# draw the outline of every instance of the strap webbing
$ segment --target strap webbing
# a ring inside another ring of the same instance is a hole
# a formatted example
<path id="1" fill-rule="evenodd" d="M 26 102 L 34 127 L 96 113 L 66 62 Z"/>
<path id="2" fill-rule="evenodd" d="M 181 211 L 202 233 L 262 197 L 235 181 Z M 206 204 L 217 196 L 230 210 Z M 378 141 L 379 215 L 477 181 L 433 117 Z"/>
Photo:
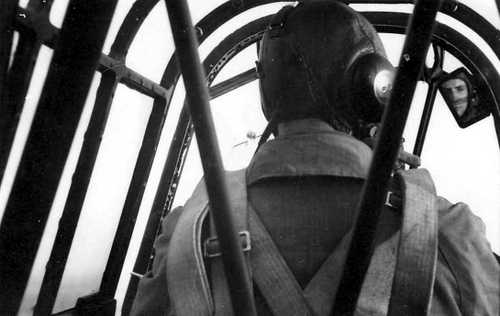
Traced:
<path id="1" fill-rule="evenodd" d="M 376 235 L 376 248 L 363 286 L 355 315 L 426 315 L 432 295 L 432 291 L 437 253 L 437 215 L 434 204 L 435 194 L 432 180 L 425 169 L 400 172 L 398 178 L 401 183 L 404 203 L 402 221 L 400 215 L 389 208 L 383 209 Z M 347 234 L 317 272 L 303 292 L 256 213 L 249 207 L 249 217 L 253 243 L 252 256 L 252 268 L 255 280 L 267 302 L 275 315 L 330 315 L 342 268 L 353 232 Z M 401 225 L 401 234 L 397 231 Z"/>
<path id="2" fill-rule="evenodd" d="M 377 233 L 377 246 L 361 292 L 356 315 L 386 315 L 389 308 L 389 315 L 426 315 L 432 294 L 437 250 L 437 215 L 434 204 L 435 196 L 432 180 L 425 170 L 419 169 L 397 173 L 402 186 L 404 212 L 401 234 L 396 233 L 400 216 L 388 208 L 384 209 Z M 253 278 L 274 315 L 316 315 L 321 316 L 330 314 L 343 265 L 352 234 L 348 232 L 303 291 L 281 255 L 268 232 L 256 213 L 247 203 L 245 173 L 241 171 L 227 175 L 234 195 L 230 198 L 236 218 L 238 231 L 245 230 L 250 226 L 252 247 L 251 254 L 251 263 Z M 180 217 L 171 240 L 168 256 L 167 272 L 169 292 L 176 315 L 232 315 L 231 303 L 221 258 L 210 258 L 212 289 L 211 296 L 201 250 L 201 229 L 208 209 L 206 192 L 201 182 Z M 394 268 L 397 247 L 397 269 Z M 389 300 L 392 282 L 392 296 Z M 216 233 L 211 229 L 212 236 Z"/>
<path id="3" fill-rule="evenodd" d="M 247 199 L 246 180 L 245 170 L 239 170 L 234 172 L 227 172 L 226 175 L 228 186 L 231 190 L 230 200 L 231 210 L 234 215 L 235 224 L 237 232 L 248 231 L 248 225 Z M 210 273 L 210 277 L 212 288 L 212 294 L 214 302 L 215 315 L 220 316 L 233 316 L 233 310 L 230 295 L 224 268 L 221 256 L 209 259 Z M 216 237 L 215 225 L 210 217 L 210 237 Z M 249 254 L 245 253 L 245 257 L 249 263 Z M 253 275 L 250 268 L 250 276 Z"/>
<path id="4" fill-rule="evenodd" d="M 352 230 L 345 235 L 303 291 L 279 252 L 272 239 L 255 212 L 250 205 L 249 209 L 250 223 L 253 244 L 252 251 L 252 268 L 255 280 L 274 315 L 308 315 L 325 316 L 330 315 L 346 256 L 352 236 Z M 361 292 L 361 296 L 355 315 L 387 315 L 392 278 L 394 272 L 400 215 L 387 207 L 383 210 L 375 242 L 377 246 Z M 261 282 L 256 277 L 261 278 L 268 282 Z"/>
<path id="5" fill-rule="evenodd" d="M 209 285 L 203 259 L 200 242 L 201 236 L 202 224 L 208 210 L 208 200 L 206 196 L 205 184 L 202 181 L 197 187 L 193 195 L 186 204 L 184 210 L 181 214 L 172 235 L 167 255 L 167 285 L 170 298 L 175 315 L 183 315 L 204 316 L 213 314 L 213 303 L 211 297 Z"/>
<path id="6" fill-rule="evenodd" d="M 401 230 L 397 261 L 392 289 L 388 316 L 403 315 L 409 316 L 427 315 L 429 311 L 435 276 L 437 253 L 438 215 L 435 208 L 436 194 L 432 180 L 427 170 L 423 169 L 413 169 L 408 171 L 400 172 L 396 175 L 401 179 L 404 208 L 404 218 Z"/>
<path id="7" fill-rule="evenodd" d="M 253 209 L 249 206 L 249 223 L 252 239 L 251 262 L 254 280 L 274 315 L 313 315 L 300 286 L 281 255 L 269 234 Z"/>
<path id="8" fill-rule="evenodd" d="M 325 261 L 306 287 L 304 291 L 304 296 L 313 310 L 315 315 L 320 316 L 325 316 L 330 315 L 333 305 L 337 289 L 343 268 L 346 253 L 347 253 L 352 236 L 352 230 L 342 238 L 342 239 L 338 245 Z"/>
<path id="9" fill-rule="evenodd" d="M 210 262 L 210 276 L 212 288 L 212 294 L 214 302 L 215 311 L 214 315 L 221 316 L 233 316 L 233 311 L 229 289 L 226 278 L 221 256 L 211 259 L 214 260 Z"/>

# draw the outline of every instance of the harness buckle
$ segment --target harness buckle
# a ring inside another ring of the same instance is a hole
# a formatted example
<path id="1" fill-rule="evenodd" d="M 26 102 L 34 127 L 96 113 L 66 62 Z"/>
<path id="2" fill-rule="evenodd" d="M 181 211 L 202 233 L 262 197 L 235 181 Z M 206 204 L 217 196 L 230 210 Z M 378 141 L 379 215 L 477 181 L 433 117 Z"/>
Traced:
<path id="1" fill-rule="evenodd" d="M 401 209 L 402 205 L 402 201 L 400 195 L 399 197 L 397 193 L 390 191 L 388 191 L 386 197 L 384 205 L 397 210 Z"/>
<path id="2" fill-rule="evenodd" d="M 212 258 L 217 257 L 222 255 L 219 241 L 217 237 L 211 237 L 206 239 L 203 245 L 203 254 L 205 258 Z M 249 231 L 240 231 L 239 234 L 241 247 L 243 252 L 247 252 L 251 250 L 251 242 L 250 235 Z"/>

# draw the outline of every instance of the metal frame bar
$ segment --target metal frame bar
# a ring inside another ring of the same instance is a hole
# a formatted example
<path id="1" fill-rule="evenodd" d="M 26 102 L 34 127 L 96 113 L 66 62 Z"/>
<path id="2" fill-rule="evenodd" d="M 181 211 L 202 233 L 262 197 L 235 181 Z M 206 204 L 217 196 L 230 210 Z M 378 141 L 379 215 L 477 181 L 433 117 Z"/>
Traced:
<path id="1" fill-rule="evenodd" d="M 225 179 L 225 175 L 214 125 L 210 110 L 208 91 L 206 87 L 205 78 L 198 54 L 198 45 L 186 0 L 172 1 L 165 0 L 175 45 L 177 58 L 184 80 L 189 108 L 197 140 L 205 176 L 205 182 L 211 208 L 210 213 L 215 225 L 222 252 L 222 259 L 230 292 L 233 310 L 236 315 L 257 315 L 256 311 L 253 293 L 253 289 L 248 268 L 240 245 L 229 200 L 228 189 Z"/>
<path id="2" fill-rule="evenodd" d="M 35 308 L 35 313 L 39 315 L 47 315 L 51 313 L 54 305 L 60 283 L 62 279 L 65 265 L 69 254 L 92 173 L 96 160 L 102 138 L 112 104 L 112 100 L 119 81 L 124 77 L 131 79 L 129 84 L 134 85 L 135 81 L 153 87 L 152 91 L 159 91 L 168 99 L 168 92 L 163 87 L 155 89 L 156 84 L 149 84 L 152 82 L 133 72 L 125 67 L 124 57 L 134 37 L 142 23 L 157 1 L 146 0 L 135 2 L 125 19 L 110 50 L 110 56 L 100 55 L 100 68 L 102 72 L 102 78 L 98 89 L 94 106 L 79 157 L 63 212 L 60 219 L 59 226 L 43 280 Z M 78 308 L 85 309 L 85 304 L 92 305 L 86 300 L 80 300 Z M 110 303 L 109 298 L 104 305 L 115 305 L 114 300 Z M 53 28 L 52 33 L 57 34 L 58 30 Z M 139 85 L 135 85 L 136 88 L 143 87 Z"/>
<path id="3" fill-rule="evenodd" d="M 18 310 L 31 270 L 63 169 L 94 73 L 117 0 L 96 1 L 71 1 L 62 27 L 59 41 L 55 51 L 39 103 L 4 214 L 0 228 L 0 292 L 3 296 L 0 302 L 0 310 L 2 314 L 12 314 Z"/>
<path id="4" fill-rule="evenodd" d="M 122 315 L 128 315 L 136 292 L 139 280 L 138 275 L 143 275 L 151 262 L 151 250 L 160 225 L 160 218 L 166 215 L 171 208 L 190 142 L 193 131 L 187 106 L 184 106 L 178 119 L 178 123 L 172 139 L 156 194 L 136 260 L 128 287 L 122 310 Z M 229 61 L 239 52 L 260 39 L 263 31 L 268 23 L 270 15 L 256 20 L 247 24 L 234 32 L 222 41 L 207 57 L 204 62 L 209 84 Z M 251 69 L 209 88 L 211 99 L 230 91 L 255 79 L 257 74 L 255 69 Z"/>
<path id="5" fill-rule="evenodd" d="M 133 32 L 133 28 L 129 21 L 134 22 L 134 26 L 140 26 L 145 17 L 137 16 L 138 20 L 125 19 L 124 25 L 126 30 L 131 32 L 126 34 L 132 37 L 132 38 L 125 37 L 124 31 L 119 31 L 117 38 L 120 38 L 119 45 L 112 46 L 110 55 L 101 54 L 97 70 L 102 73 L 113 72 L 119 74 L 120 83 L 124 84 L 128 87 L 141 93 L 153 97 L 159 97 L 168 98 L 168 92 L 165 88 L 146 77 L 127 67 L 124 61 L 124 57 L 128 48 L 120 41 L 126 41 L 130 44 L 138 29 Z M 51 48 L 54 48 L 59 35 L 59 29 L 50 24 L 48 17 L 40 17 L 40 14 L 33 13 L 32 10 L 19 8 L 18 11 L 16 23 L 19 29 L 24 29 L 34 31 L 38 40 Z M 140 13 L 147 10 L 133 10 L 133 8 L 143 2 L 136 2 L 131 10 L 132 13 Z M 145 2 L 152 2 L 152 0 L 146 0 Z M 124 49 L 125 51 L 118 51 Z"/>
<path id="6" fill-rule="evenodd" d="M 0 3 L 0 94 L 0 98 L 2 96 L 7 76 L 10 59 L 12 45 L 13 39 L 13 21 L 15 16 L 17 4 L 17 0 L 5 0 Z M 3 100 L 3 96 L 1 99 L 0 100 Z"/>
<path id="7" fill-rule="evenodd" d="M 136 181 L 142 185 L 136 190 L 129 189 L 127 194 L 126 201 L 115 236 L 109 259 L 104 272 L 99 292 L 95 294 L 95 297 L 100 297 L 107 300 L 109 296 L 113 296 L 121 273 L 121 269 L 128 247 L 141 201 L 144 188 L 142 184 L 146 183 L 149 173 L 151 165 L 146 169 L 138 165 L 142 163 L 140 154 L 139 154 L 132 182 L 134 182 L 134 176 L 138 179 L 142 177 L 143 180 Z M 250 8 L 264 2 L 258 0 L 244 6 L 235 7 L 229 2 L 224 3 L 197 24 L 195 29 L 199 31 L 199 42 L 202 42 L 220 26 L 232 17 Z M 169 90 L 173 90 L 180 75 L 175 56 L 169 62 L 166 70 L 160 84 Z M 148 138 L 149 133 L 155 133 L 155 139 L 150 141 L 148 146 L 158 146 L 161 128 L 148 124 L 145 134 L 145 139 Z M 168 99 L 165 106 L 165 100 L 156 98 L 152 108 L 169 106 L 171 99 Z M 140 152 L 152 150 L 144 147 L 144 142 Z M 143 174 L 136 173 L 137 168 L 142 168 Z M 209 75 L 213 72 L 211 68 L 208 78 L 209 82 L 214 79 Z M 165 110 L 161 122 L 163 124 L 166 114 Z M 151 156 L 151 163 L 154 156 Z M 217 64 L 212 67 L 218 67 Z"/>
<path id="8" fill-rule="evenodd" d="M 426 68 L 424 72 L 424 80 L 426 80 L 428 84 L 428 89 L 420 122 L 414 146 L 413 153 L 414 155 L 421 156 L 422 151 L 424 142 L 428 128 L 438 88 L 436 80 L 442 72 L 442 70 L 444 59 L 444 49 L 433 43 L 434 61 L 432 68 Z"/>
<path id="9" fill-rule="evenodd" d="M 258 75 L 257 70 L 253 68 L 239 74 L 212 87 L 209 88 L 210 99 L 213 99 L 229 92 L 255 80 L 258 79 Z"/>
<path id="10" fill-rule="evenodd" d="M 9 65 L 11 58 L 11 52 L 13 41 L 14 27 L 14 23 L 17 5 L 17 0 L 5 0 L 0 3 L 0 117 L 2 118 L 0 121 L 0 182 L 1 180 L 9 152 L 12 140 L 5 136 L 10 134 L 10 125 L 12 121 L 8 114 L 17 112 L 11 103 L 12 98 L 10 94 L 8 72 L 9 74 Z M 24 39 L 20 39 L 17 46 L 16 57 L 26 50 Z M 18 64 L 12 64 L 17 68 Z"/>
<path id="11" fill-rule="evenodd" d="M 145 134 L 143 139 L 124 204 L 122 214 L 119 221 L 117 230 L 103 276 L 99 292 L 104 298 L 113 297 L 118 283 L 121 272 L 117 267 L 121 267 L 125 258 L 137 215 L 139 210 L 146 184 L 153 162 L 157 146 L 169 107 L 163 101 L 162 106 L 154 105 L 148 121 Z"/>
<path id="12" fill-rule="evenodd" d="M 455 30 L 443 24 L 438 24 L 435 31 L 433 41 L 456 57 L 475 75 L 480 76 L 483 81 L 488 83 L 489 91 L 494 97 L 496 103 L 491 106 L 492 114 L 495 120 L 500 120 L 500 90 L 491 88 L 500 86 L 500 75 L 496 72 L 489 71 L 495 67 L 493 65 L 481 50 L 476 47 L 470 40 Z M 409 15 L 402 13 L 374 12 L 367 12 L 363 14 L 376 26 L 377 30 L 383 32 L 404 33 L 405 29 L 404 24 L 408 19 Z M 500 45 L 497 45 L 498 51 L 494 51 L 500 59 Z M 500 145 L 500 133 L 497 131 L 497 136 Z"/>
<path id="13" fill-rule="evenodd" d="M 95 107 L 90 121 L 65 207 L 60 222 L 60 226 L 49 261 L 36 308 L 37 313 L 44 314 L 49 313 L 52 309 L 61 279 L 72 242 L 94 164 L 111 105 L 111 100 L 116 88 L 118 81 L 122 80 L 125 85 L 151 97 L 160 97 L 170 100 L 173 90 L 168 90 L 128 68 L 124 65 L 124 61 L 120 61 L 126 53 L 128 46 L 122 43 L 130 44 L 132 39 L 145 17 L 155 2 L 150 0 L 135 3 L 124 23 L 111 50 L 110 55 L 116 58 L 102 54 L 100 58 L 100 65 L 99 69 L 103 74 L 101 85 L 98 90 Z M 214 87 L 214 92 L 217 96 L 234 88 L 234 80 L 229 79 Z M 44 37 L 52 39 L 51 44 L 56 42 L 58 29 L 49 27 Z M 236 77 L 236 80 L 246 82 L 257 77 L 248 72 Z M 29 20 L 30 14 L 23 17 L 24 24 L 34 23 Z M 152 117 L 159 117 L 153 113 Z M 42 23 L 47 25 L 47 21 Z"/>
<path id="14" fill-rule="evenodd" d="M 0 102 L 0 141 L 0 181 L 2 180 L 8 159 L 9 153 L 12 145 L 24 102 L 38 54 L 41 47 L 41 41 L 36 31 L 27 27 L 21 27 L 19 30 L 19 38 L 15 53 L 5 86 L 3 102 Z M 26 16 L 35 17 L 42 24 L 50 24 L 49 19 L 49 12 L 52 5 L 52 0 L 43 1 L 31 0 L 28 4 L 27 9 L 22 11 L 18 10 L 15 18 L 22 19 Z"/>
<path id="15" fill-rule="evenodd" d="M 176 186 L 172 187 L 172 185 L 180 175 L 186 156 L 185 154 L 178 157 L 174 166 L 170 165 L 174 160 L 168 158 L 163 170 L 160 182 L 154 200 L 144 233 L 131 276 L 122 308 L 122 315 L 129 315 L 136 292 L 140 276 L 144 274 L 151 261 L 151 250 L 160 225 L 160 220 L 165 214 L 165 210 L 170 210 L 176 190 Z M 189 114 L 185 106 L 180 113 L 178 126 L 174 134 L 183 136 L 174 136 L 170 146 L 168 156 L 175 155 L 179 152 L 185 152 L 181 148 L 188 148 L 192 137 L 193 131 Z M 255 70 L 252 69 L 237 76 L 220 83 L 208 91 L 216 90 L 210 97 L 213 98 L 222 95 L 239 87 L 255 79 Z M 176 175 L 171 173 L 175 170 Z M 183 124 L 180 122 L 188 122 Z"/>
<path id="16" fill-rule="evenodd" d="M 393 167 L 399 151 L 400 142 L 418 79 L 425 64 L 425 58 L 431 41 L 435 23 L 435 19 L 442 1 L 428 0 L 418 0 L 415 5 L 413 13 L 408 25 L 405 41 L 394 83 L 394 87 L 390 101 L 384 113 L 379 137 L 374 152 L 367 179 L 364 183 L 355 226 L 353 236 L 347 256 L 342 277 L 338 288 L 332 315 L 350 315 L 354 313 L 361 288 L 373 253 L 374 245 L 373 240 Z"/>
<path id="17" fill-rule="evenodd" d="M 428 128 L 429 123 L 438 89 L 438 86 L 436 82 L 430 82 L 429 85 L 427 94 L 419 126 L 415 143 L 413 151 L 413 154 L 417 156 L 421 156 L 422 151 L 424 142 Z"/>
<path id="18" fill-rule="evenodd" d="M 58 229 L 50 256 L 46 265 L 46 269 L 35 308 L 36 315 L 47 315 L 51 313 L 53 308 L 71 247 L 88 187 L 98 152 L 99 147 L 109 114 L 113 96 L 117 86 L 117 75 L 113 72 L 107 72 L 103 74 L 100 86 L 97 93 L 95 104 L 84 139 L 68 195 L 59 223 Z"/>
<path id="19" fill-rule="evenodd" d="M 187 154 L 178 156 L 174 159 L 167 159 L 164 165 L 160 181 L 148 219 L 142 239 L 141 243 L 131 275 L 122 307 L 122 315 L 129 316 L 137 290 L 141 275 L 145 274 L 152 261 L 152 248 L 159 229 L 161 220 L 167 214 L 166 210 L 170 210 L 172 202 L 176 192 L 177 186 L 171 185 L 179 178 Z M 175 156 L 180 152 L 185 153 L 191 141 L 193 133 L 192 128 L 185 128 L 186 125 L 191 127 L 189 114 L 186 106 L 184 106 L 179 117 L 179 123 L 176 128 L 172 141 L 169 148 L 168 158 Z M 180 122 L 188 122 L 182 124 Z"/>
<path id="20" fill-rule="evenodd" d="M 461 21 L 467 26 L 482 36 L 499 57 L 500 55 L 500 38 L 499 31 L 493 28 L 488 21 L 471 9 L 464 5 L 451 0 L 445 0 L 440 11 Z M 101 57 L 99 71 L 103 72 L 114 70 L 118 67 L 123 74 L 121 81 L 130 88 L 153 97 L 165 97 L 166 93 L 163 87 L 155 83 L 151 80 L 126 67 L 121 59 L 126 54 L 128 47 L 122 52 L 122 56 L 115 59 L 103 54 Z M 50 47 L 54 46 L 56 40 L 58 29 L 47 23 L 41 23 L 39 19 L 33 19 L 32 15 L 26 10 L 19 8 L 16 23 L 20 27 L 27 27 L 36 31 L 38 36 L 42 42 Z M 276 0 L 245 1 L 247 2 L 235 9 L 230 2 L 226 2 L 204 18 L 200 23 L 209 27 L 214 24 L 214 20 L 221 19 L 225 22 L 237 14 L 259 5 L 276 2 Z M 127 37 L 128 26 L 132 20 L 126 19 L 123 24 L 123 28 L 117 36 L 116 46 L 117 50 L 121 50 L 120 46 L 126 46 L 130 44 L 125 45 L 125 40 L 117 40 L 125 36 L 130 43 L 137 31 L 133 32 L 131 37 Z M 143 11 L 148 12 L 159 0 L 143 0 L 135 3 L 131 10 L 135 12 Z M 398 4 L 412 4 L 414 1 L 367 1 L 343 1 L 347 3 L 375 3 Z M 140 25 L 145 17 L 137 21 Z M 467 17 L 472 17 L 469 19 L 464 19 Z"/>

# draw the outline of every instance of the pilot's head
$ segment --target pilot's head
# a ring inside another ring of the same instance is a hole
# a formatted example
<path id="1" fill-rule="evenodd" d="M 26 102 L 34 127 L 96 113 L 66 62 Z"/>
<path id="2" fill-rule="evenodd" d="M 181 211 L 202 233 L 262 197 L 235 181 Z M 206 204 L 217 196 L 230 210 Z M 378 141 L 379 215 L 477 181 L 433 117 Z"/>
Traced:
<path id="1" fill-rule="evenodd" d="M 459 117 L 463 116 L 467 108 L 469 100 L 468 89 L 467 83 L 461 78 L 457 77 L 444 81 L 441 85 L 441 91 L 444 95 L 444 97 L 452 106 Z"/>
<path id="2" fill-rule="evenodd" d="M 304 118 L 319 118 L 329 123 L 338 130 L 356 134 L 360 130 L 360 123 L 374 123 L 380 121 L 383 105 L 387 101 L 392 85 L 393 66 L 386 60 L 383 46 L 377 33 L 371 24 L 362 16 L 349 7 L 336 1 L 311 1 L 294 7 L 289 6 L 284 8 L 274 16 L 263 37 L 259 53 L 260 88 L 264 114 L 268 120 L 272 119 L 279 122 Z"/>

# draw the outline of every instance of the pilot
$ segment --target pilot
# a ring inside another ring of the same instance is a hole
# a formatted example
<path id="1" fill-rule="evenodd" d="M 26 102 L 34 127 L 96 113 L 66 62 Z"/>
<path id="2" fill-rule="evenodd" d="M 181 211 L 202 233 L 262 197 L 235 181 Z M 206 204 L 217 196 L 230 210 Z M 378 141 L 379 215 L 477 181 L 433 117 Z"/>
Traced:
<path id="1" fill-rule="evenodd" d="M 463 116 L 467 109 L 469 101 L 468 89 L 467 84 L 462 78 L 456 77 L 445 81 L 441 85 L 441 90 L 444 94 L 444 98 L 449 102 L 459 117 Z"/>
<path id="2" fill-rule="evenodd" d="M 372 149 L 361 140 L 375 135 L 373 129 L 380 121 L 384 102 L 390 89 L 391 65 L 386 59 L 383 45 L 372 25 L 361 15 L 339 1 L 310 1 L 293 7 L 287 6 L 275 15 L 264 35 L 259 54 L 260 89 L 263 111 L 269 122 L 267 133 L 272 132 L 275 137 L 261 145 L 244 173 L 243 183 L 230 180 L 229 195 L 246 209 L 251 207 L 250 218 L 258 218 L 269 235 L 295 280 L 295 287 L 306 290 L 316 274 L 338 249 L 345 247 L 345 238 L 354 224 L 360 192 L 372 158 Z M 184 207 L 176 208 L 164 220 L 161 234 L 155 244 L 155 257 L 152 269 L 141 279 L 131 315 L 228 315 L 227 303 L 218 305 L 217 300 L 228 302 L 227 296 L 213 294 L 220 280 L 213 276 L 217 250 L 210 255 L 206 236 L 209 224 L 199 224 L 207 205 L 202 183 Z M 454 205 L 439 197 L 435 206 L 439 217 L 439 248 L 435 284 L 431 304 L 431 315 L 499 315 L 500 269 L 484 235 L 484 224 L 462 203 Z M 328 315 L 332 306 L 309 306 L 314 312 L 298 312 L 288 295 L 279 295 L 280 286 L 269 291 L 260 287 L 260 282 L 276 279 L 273 266 L 262 271 L 254 269 L 256 250 L 252 248 L 249 252 L 258 315 Z M 374 292 L 375 299 L 359 300 L 357 314 L 383 315 L 387 311 Z M 312 301 L 331 294 L 329 289 L 311 299 Z M 396 223 L 397 212 L 385 212 Z M 255 242 L 252 223 L 250 219 L 250 239 Z M 325 282 L 330 286 L 338 284 L 338 280 Z M 334 254 L 332 262 L 340 261 Z"/>

